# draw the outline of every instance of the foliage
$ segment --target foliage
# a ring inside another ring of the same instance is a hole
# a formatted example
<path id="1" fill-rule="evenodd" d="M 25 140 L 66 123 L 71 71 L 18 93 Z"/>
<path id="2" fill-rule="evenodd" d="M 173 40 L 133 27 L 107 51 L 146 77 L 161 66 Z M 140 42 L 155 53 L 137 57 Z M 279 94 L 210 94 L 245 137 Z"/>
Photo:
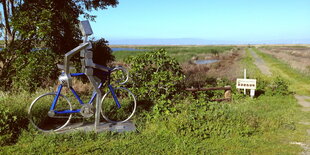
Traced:
<path id="1" fill-rule="evenodd" d="M 212 52 L 212 54 L 217 56 L 219 54 L 219 50 L 215 49 L 211 49 L 210 52 L 211 54 Z"/>
<path id="2" fill-rule="evenodd" d="M 100 134 L 79 132 L 64 134 L 39 134 L 30 130 L 25 130 L 21 133 L 22 129 L 27 129 L 28 122 L 23 119 L 27 116 L 25 110 L 33 98 L 36 94 L 22 93 L 5 96 L 0 96 L 0 106 L 6 114 L 4 115 L 16 116 L 15 124 L 18 124 L 19 130 L 13 129 L 14 125 L 10 125 L 9 133 L 0 136 L 1 138 L 6 139 L 5 136 L 11 133 L 18 133 L 16 137 L 10 138 L 14 140 L 15 144 L 3 142 L 6 146 L 0 146 L 0 154 L 32 154 L 34 149 L 39 154 L 59 154 L 61 153 L 84 154 L 90 153 L 95 154 L 100 154 L 104 153 L 111 154 L 271 154 L 298 154 L 303 150 L 297 145 L 293 145 L 288 142 L 294 141 L 303 142 L 307 140 L 304 135 L 306 132 L 307 126 L 297 123 L 302 118 L 309 118 L 309 113 L 300 111 L 295 98 L 291 95 L 281 93 L 273 95 L 269 95 L 268 90 L 277 91 L 284 91 L 289 83 L 284 82 L 281 78 L 275 78 L 273 79 L 262 79 L 264 86 L 260 88 L 265 93 L 258 97 L 253 99 L 247 98 L 234 98 L 234 102 L 226 103 L 208 102 L 203 94 L 199 95 L 195 99 L 190 93 L 182 92 L 169 94 L 164 91 L 155 98 L 152 93 L 148 94 L 134 93 L 141 99 L 150 95 L 152 100 L 155 104 L 150 111 L 141 111 L 135 115 L 133 121 L 137 128 L 137 132 L 124 133 L 104 132 Z M 138 76 L 132 75 L 132 80 L 136 80 L 137 84 L 143 83 L 150 84 L 142 87 L 153 86 L 150 82 L 159 79 L 153 77 L 152 73 L 148 72 L 150 70 L 157 71 L 156 64 L 153 60 L 162 60 L 159 62 L 167 62 L 161 58 L 168 55 L 163 54 L 164 51 L 155 51 L 144 54 L 149 54 L 149 58 L 143 55 L 130 58 L 131 69 L 135 69 Z M 213 79 L 214 83 L 221 86 L 227 85 L 227 81 Z M 138 80 L 145 75 L 150 75 L 142 80 Z M 0 119 L 10 123 L 10 119 Z M 133 84 L 129 85 L 134 90 Z M 178 75 L 182 76 L 181 71 Z M 5 118 L 14 118 L 12 117 L 2 117 Z M 178 79 L 176 83 L 180 82 Z"/>
<path id="3" fill-rule="evenodd" d="M 0 61 L 2 60 L 3 64 L 0 68 L 0 82 L 1 86 L 0 89 L 7 90 L 12 90 L 12 88 L 22 90 L 27 90 L 32 91 L 38 86 L 47 86 L 49 79 L 54 79 L 57 75 L 56 69 L 56 64 L 59 59 L 51 50 L 45 49 L 32 49 L 31 46 L 23 46 L 28 41 L 21 41 L 19 40 L 10 46 L 1 50 Z"/>
<path id="4" fill-rule="evenodd" d="M 0 2 L 2 4 L 4 12 L 4 21 L 0 21 L 0 29 L 5 32 L 5 49 L 1 50 L 0 54 L 0 83 L 2 89 L 7 90 L 11 88 L 13 79 L 14 79 L 14 84 L 18 83 L 16 87 L 22 86 L 22 82 L 28 84 L 26 89 L 33 89 L 34 87 L 42 85 L 42 81 L 38 82 L 38 80 L 42 80 L 41 76 L 45 74 L 46 77 L 55 77 L 55 70 L 50 68 L 59 60 L 54 58 L 69 51 L 78 45 L 81 41 L 81 34 L 78 26 L 80 15 L 84 15 L 87 19 L 95 20 L 95 16 L 88 14 L 94 9 L 105 9 L 109 6 L 115 7 L 119 2 L 116 0 L 93 0 L 89 1 L 77 0 L 34 0 L 18 1 L 4 0 Z M 47 66 L 42 73 L 34 72 L 37 68 L 42 71 L 42 66 L 34 66 L 39 60 L 39 55 L 44 56 L 50 56 L 49 58 L 45 57 L 48 61 L 40 63 Z M 33 54 L 33 50 L 37 51 L 37 49 L 50 49 L 41 51 L 48 52 L 44 54 Z M 32 78 L 36 78 L 33 84 L 29 83 Z M 51 59 L 57 60 L 51 63 Z M 48 71 L 47 69 L 52 69 Z"/>
<path id="5" fill-rule="evenodd" d="M 114 54 L 113 56 L 112 54 L 112 50 L 108 45 L 108 41 L 107 41 L 103 38 L 100 39 L 96 41 L 91 41 L 93 54 L 93 59 L 94 63 L 106 66 L 110 63 L 115 60 Z"/>
<path id="6" fill-rule="evenodd" d="M 1 104 L 0 105 L 0 146 L 4 145 L 4 144 L 8 143 L 8 142 L 13 135 L 13 133 L 11 131 L 13 126 L 17 123 L 16 118 L 17 120 L 16 116 L 12 116 L 8 109 Z"/>
<path id="7" fill-rule="evenodd" d="M 34 51 L 24 54 L 17 54 L 20 55 L 13 63 L 13 68 L 17 70 L 14 77 L 12 78 L 13 84 L 12 84 L 15 89 L 18 90 L 34 91 L 37 87 L 42 86 L 47 86 L 50 79 L 54 79 L 57 75 L 57 66 L 56 68 L 57 59 L 56 55 L 49 50 L 36 50 L 38 51 Z"/>
<path id="8" fill-rule="evenodd" d="M 288 86 L 289 86 L 288 82 L 284 79 L 278 76 L 274 78 L 273 79 L 269 86 L 268 87 L 267 94 L 270 95 L 286 95 L 293 94 L 291 93 L 293 92 L 289 91 Z"/>
<path id="9" fill-rule="evenodd" d="M 3 49 L 1 50 L 0 51 L 0 89 L 3 90 L 8 90 L 10 88 L 12 80 L 12 75 L 14 72 L 14 70 L 12 66 L 13 61 L 16 59 L 16 55 L 12 52 L 8 52 L 8 49 Z"/>
<path id="10" fill-rule="evenodd" d="M 1 79 L 0 80 L 1 88 L 5 90 L 12 88 L 12 80 L 18 70 L 17 71 L 14 67 L 14 64 L 18 57 L 20 55 L 24 56 L 25 55 L 30 52 L 26 52 L 29 51 L 30 51 L 30 46 L 22 46 L 27 42 L 21 41 L 15 41 L 15 43 L 5 48 L 0 51 L 0 64 L 2 63 L 2 65 L 0 65 L 0 74 Z M 20 65 L 25 65 L 23 61 Z"/>
<path id="11" fill-rule="evenodd" d="M 168 56 L 165 50 L 162 49 L 157 51 L 147 52 L 145 54 L 134 57 L 130 57 L 124 61 L 130 65 L 130 73 L 132 82 L 131 89 L 136 96 L 138 100 L 155 101 L 162 97 L 162 98 L 167 99 L 172 97 L 172 96 L 183 89 L 181 83 L 184 77 L 181 70 L 180 66 L 176 60 Z"/>
<path id="12" fill-rule="evenodd" d="M 0 146 L 5 145 L 11 144 L 17 141 L 18 138 L 22 130 L 26 128 L 28 124 L 28 120 L 25 109 L 28 104 L 30 98 L 29 94 L 24 92 L 19 95 L 5 94 L 1 94 L 1 91 L 0 94 Z"/>
<path id="13" fill-rule="evenodd" d="M 88 14 L 94 9 L 105 9 L 109 6 L 115 7 L 119 2 L 116 0 L 93 0 L 89 1 L 77 0 L 43 0 L 21 1 L 17 2 L 4 0 L 1 3 L 6 12 L 11 14 L 4 16 L 5 21 L 4 26 L 11 36 L 9 42 L 13 44 L 15 39 L 17 38 L 21 40 L 28 40 L 37 46 L 42 46 L 50 48 L 54 53 L 63 53 L 70 50 L 78 44 L 81 34 L 77 26 L 80 15 L 84 15 L 85 18 L 94 20 L 96 16 Z"/>

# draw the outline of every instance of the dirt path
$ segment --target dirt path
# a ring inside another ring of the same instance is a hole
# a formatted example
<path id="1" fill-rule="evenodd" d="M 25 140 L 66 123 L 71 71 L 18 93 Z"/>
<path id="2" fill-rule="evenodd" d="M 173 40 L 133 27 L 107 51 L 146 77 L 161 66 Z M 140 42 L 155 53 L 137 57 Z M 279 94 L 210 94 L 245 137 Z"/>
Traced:
<path id="1" fill-rule="evenodd" d="M 264 60 L 260 57 L 251 49 L 250 50 L 251 54 L 255 60 L 255 65 L 260 69 L 262 73 L 269 76 L 272 74 L 270 71 L 269 67 L 265 64 Z M 309 112 L 310 110 L 310 96 L 304 96 L 296 94 L 295 97 L 297 100 L 299 105 L 301 105 L 301 110 L 304 111 Z M 307 144 L 300 142 L 291 142 L 291 144 L 299 145 L 305 150 L 300 154 L 305 155 L 310 155 L 310 139 L 305 143 Z M 309 126 L 310 126 L 310 122 L 306 121 L 307 122 L 300 122 L 298 123 L 303 124 Z M 310 128 L 307 129 L 308 136 L 310 136 Z"/>
<path id="2" fill-rule="evenodd" d="M 300 105 L 302 106 L 301 110 L 304 111 L 309 112 L 310 110 L 310 97 L 308 96 L 297 95 L 296 93 L 295 97 Z M 290 144 L 296 144 L 301 146 L 304 150 L 305 151 L 300 154 L 305 155 L 309 155 L 310 153 L 310 139 L 309 141 L 308 139 L 307 144 L 302 143 L 298 142 L 293 142 Z M 306 121 L 307 122 L 298 122 L 301 124 L 305 125 L 310 126 L 310 122 Z M 310 135 L 310 129 L 308 127 L 307 131 L 309 137 Z"/>
<path id="3" fill-rule="evenodd" d="M 269 67 L 265 64 L 264 60 L 257 55 L 253 50 L 254 49 L 250 49 L 250 51 L 252 55 L 255 60 L 255 62 L 254 62 L 257 67 L 259 68 L 263 75 L 264 74 L 269 76 L 273 73 L 271 73 Z"/>
<path id="4" fill-rule="evenodd" d="M 304 111 L 309 112 L 310 110 L 310 104 L 309 100 L 310 102 L 310 97 L 308 96 L 295 95 L 295 97 L 298 101 L 298 102 L 302 107 L 302 111 Z"/>

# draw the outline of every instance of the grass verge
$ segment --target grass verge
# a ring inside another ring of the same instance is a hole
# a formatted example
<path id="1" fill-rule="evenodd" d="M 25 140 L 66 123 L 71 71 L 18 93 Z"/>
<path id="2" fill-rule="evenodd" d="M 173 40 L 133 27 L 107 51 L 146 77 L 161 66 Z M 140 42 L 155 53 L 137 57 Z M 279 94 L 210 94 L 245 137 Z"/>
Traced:
<path id="1" fill-rule="evenodd" d="M 188 100 L 181 104 L 177 107 L 180 112 L 161 116 L 150 119 L 144 116 L 144 121 L 136 123 L 139 132 L 125 133 L 112 133 L 110 132 L 97 134 L 93 133 L 83 133 L 79 132 L 67 134 L 42 134 L 34 132 L 30 130 L 23 130 L 16 144 L 9 146 L 3 146 L 0 148 L 1 154 L 80 154 L 120 154 L 176 154 L 195 154 L 199 153 L 208 154 L 296 154 L 302 150 L 298 145 L 292 145 L 288 143 L 287 135 L 298 135 L 298 126 L 295 121 L 299 117 L 296 115 L 297 105 L 293 97 L 289 96 L 263 96 L 253 100 L 246 98 L 231 104 L 222 104 L 216 103 L 206 104 L 196 100 Z M 302 137 L 294 136 L 296 141 L 301 141 Z"/>

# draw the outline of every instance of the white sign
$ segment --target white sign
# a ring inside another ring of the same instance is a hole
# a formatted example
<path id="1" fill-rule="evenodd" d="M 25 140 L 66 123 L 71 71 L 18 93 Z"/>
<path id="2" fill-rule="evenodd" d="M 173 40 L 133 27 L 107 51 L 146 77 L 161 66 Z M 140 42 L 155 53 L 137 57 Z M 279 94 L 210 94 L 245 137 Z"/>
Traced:
<path id="1" fill-rule="evenodd" d="M 253 90 L 251 89 L 256 89 L 256 79 L 239 79 L 238 77 L 236 84 L 236 88 L 239 89 L 249 89 Z"/>

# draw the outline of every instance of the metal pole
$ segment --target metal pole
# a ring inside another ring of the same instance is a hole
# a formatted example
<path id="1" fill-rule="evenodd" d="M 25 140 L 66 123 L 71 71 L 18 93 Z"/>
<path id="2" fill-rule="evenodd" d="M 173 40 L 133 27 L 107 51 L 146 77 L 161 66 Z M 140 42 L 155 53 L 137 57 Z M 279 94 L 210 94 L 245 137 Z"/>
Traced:
<path id="1" fill-rule="evenodd" d="M 246 69 L 244 69 L 244 79 L 246 79 Z M 246 96 L 246 89 L 244 89 L 244 93 Z"/>
<path id="2" fill-rule="evenodd" d="M 95 132 L 98 132 L 98 130 L 100 123 L 100 118 L 101 106 L 101 102 L 100 104 L 102 96 L 101 93 L 101 91 L 98 92 L 100 93 L 97 92 L 96 100 L 96 104 L 95 119 Z"/>
<path id="3" fill-rule="evenodd" d="M 98 89 L 98 84 L 95 79 L 94 76 L 88 76 L 89 79 L 94 88 L 96 93 L 97 93 L 96 98 L 96 102 L 95 117 L 95 122 L 94 124 L 95 132 L 98 132 L 98 130 L 100 123 L 100 115 L 101 109 L 101 105 L 100 101 L 101 103 L 102 94 L 99 88 Z"/>

